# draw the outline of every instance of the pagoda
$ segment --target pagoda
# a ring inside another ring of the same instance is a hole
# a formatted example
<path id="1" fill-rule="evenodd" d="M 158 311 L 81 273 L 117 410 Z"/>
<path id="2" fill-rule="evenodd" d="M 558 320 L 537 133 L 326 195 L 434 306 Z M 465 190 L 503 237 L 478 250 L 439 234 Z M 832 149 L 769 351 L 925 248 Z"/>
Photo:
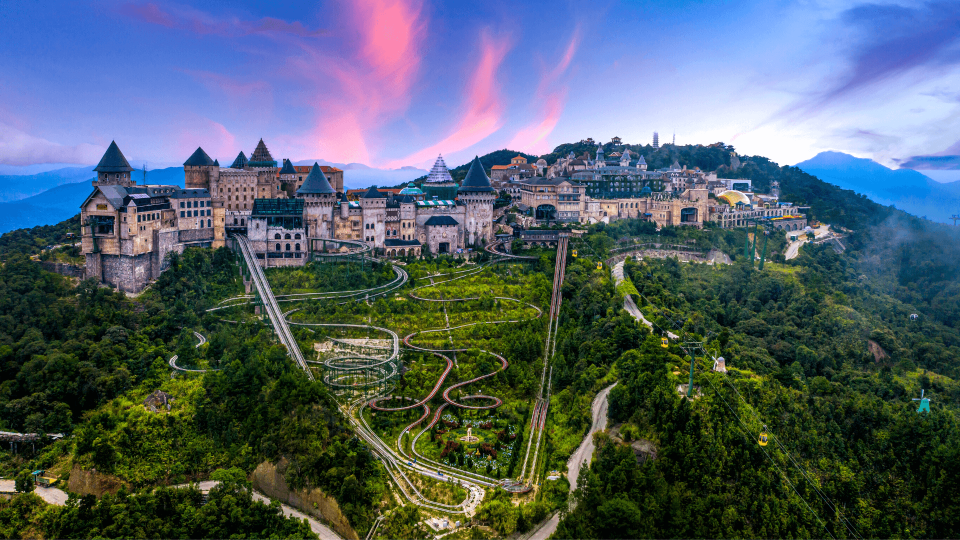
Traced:
<path id="1" fill-rule="evenodd" d="M 454 181 L 441 155 L 439 155 L 427 178 L 422 185 L 425 200 L 454 200 L 457 195 L 458 186 Z"/>

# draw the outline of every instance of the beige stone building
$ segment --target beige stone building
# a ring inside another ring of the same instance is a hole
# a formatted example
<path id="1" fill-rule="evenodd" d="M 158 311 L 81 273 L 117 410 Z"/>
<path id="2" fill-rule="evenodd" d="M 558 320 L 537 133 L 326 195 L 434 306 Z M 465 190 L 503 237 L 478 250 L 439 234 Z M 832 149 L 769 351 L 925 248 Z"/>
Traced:
<path id="1" fill-rule="evenodd" d="M 343 189 L 342 170 L 326 170 L 316 164 L 307 172 L 285 160 L 280 168 L 261 139 L 249 161 L 242 151 L 230 167 L 222 167 L 199 147 L 184 164 L 185 189 L 177 186 L 137 186 L 131 179 L 132 168 L 113 142 L 98 165 L 94 190 L 80 208 L 83 227 L 82 247 L 86 262 L 86 275 L 128 291 L 139 291 L 166 268 L 168 253 L 181 252 L 187 247 L 222 247 L 229 234 L 247 235 L 258 259 L 265 266 L 304 265 L 316 251 L 344 248 L 331 240 L 363 241 L 382 256 L 420 256 L 424 248 L 434 254 L 455 253 L 493 241 L 493 205 L 496 195 L 477 157 L 473 162 L 461 187 L 453 186 L 454 200 L 426 199 L 423 191 L 412 187 L 389 192 L 371 188 L 355 201 L 348 201 Z"/>

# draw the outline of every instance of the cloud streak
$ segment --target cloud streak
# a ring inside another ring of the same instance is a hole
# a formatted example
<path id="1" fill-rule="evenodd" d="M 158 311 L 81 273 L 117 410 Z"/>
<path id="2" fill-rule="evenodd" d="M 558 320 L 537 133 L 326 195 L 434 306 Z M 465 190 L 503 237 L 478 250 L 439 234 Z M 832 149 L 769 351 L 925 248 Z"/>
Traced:
<path id="1" fill-rule="evenodd" d="M 426 163 L 440 154 L 448 154 L 465 149 L 481 141 L 501 128 L 503 121 L 504 105 L 497 77 L 498 71 L 511 45 L 508 39 L 493 38 L 487 30 L 481 32 L 480 57 L 471 77 L 467 83 L 464 107 L 465 111 L 457 122 L 453 132 L 440 141 L 426 148 L 400 159 L 394 160 L 385 165 L 389 168 L 396 168 L 404 165 Z"/>
<path id="2" fill-rule="evenodd" d="M 173 29 L 187 30 L 200 35 L 240 36 L 255 34 L 283 34 L 299 37 L 316 37 L 326 35 L 327 31 L 323 29 L 308 29 L 300 21 L 288 22 L 271 17 L 265 17 L 257 20 L 247 21 L 234 17 L 225 19 L 216 17 L 191 7 L 173 4 L 168 5 L 163 9 L 155 3 L 126 3 L 120 6 L 119 13 L 133 19 Z"/>
<path id="3" fill-rule="evenodd" d="M 0 123 L 0 164 L 19 166 L 38 164 L 55 163 L 88 164 L 98 162 L 104 151 L 104 147 L 85 143 L 73 146 L 62 145 L 27 133 L 4 123 Z"/>
<path id="4" fill-rule="evenodd" d="M 565 85 L 555 88 L 557 82 L 566 72 L 572 61 L 580 42 L 580 30 L 579 25 L 575 30 L 560 60 L 556 66 L 542 75 L 536 94 L 537 101 L 543 103 L 540 111 L 539 120 L 520 129 L 508 144 L 508 148 L 537 153 L 545 153 L 549 150 L 546 139 L 555 128 L 565 107 L 567 90 Z"/>
<path id="5" fill-rule="evenodd" d="M 838 77 L 823 84 L 825 89 L 799 101 L 777 116 L 808 115 L 818 113 L 838 102 L 872 90 L 907 73 L 914 74 L 913 82 L 920 82 L 926 78 L 922 73 L 934 74 L 940 69 L 960 64 L 960 54 L 956 48 L 960 43 L 960 34 L 956 31 L 960 23 L 960 3 L 939 0 L 925 3 L 913 8 L 895 5 L 863 4 L 842 12 L 839 22 L 849 35 L 855 36 L 846 49 L 847 69 Z"/>

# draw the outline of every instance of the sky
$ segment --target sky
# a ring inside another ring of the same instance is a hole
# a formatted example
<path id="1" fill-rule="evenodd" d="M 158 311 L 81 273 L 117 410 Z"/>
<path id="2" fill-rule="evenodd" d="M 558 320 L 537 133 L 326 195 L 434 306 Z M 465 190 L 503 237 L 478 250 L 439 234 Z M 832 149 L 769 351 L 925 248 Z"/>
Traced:
<path id="1" fill-rule="evenodd" d="M 129 159 L 155 165 L 179 165 L 199 146 L 226 166 L 242 149 L 248 156 L 262 137 L 276 159 L 316 159 L 386 168 L 429 167 L 441 152 L 452 166 L 501 147 L 541 155 L 560 143 L 617 136 L 630 143 L 650 143 L 654 131 L 681 144 L 725 142 L 744 155 L 764 155 L 782 164 L 794 164 L 827 149 L 867 157 L 891 167 L 960 168 L 960 2 L 954 1 L 735 0 L 480 2 L 397 0 L 350 0 L 327 2 L 199 1 L 0 1 L 0 167 L 30 169 L 47 164 L 95 164 L 113 139 Z"/>

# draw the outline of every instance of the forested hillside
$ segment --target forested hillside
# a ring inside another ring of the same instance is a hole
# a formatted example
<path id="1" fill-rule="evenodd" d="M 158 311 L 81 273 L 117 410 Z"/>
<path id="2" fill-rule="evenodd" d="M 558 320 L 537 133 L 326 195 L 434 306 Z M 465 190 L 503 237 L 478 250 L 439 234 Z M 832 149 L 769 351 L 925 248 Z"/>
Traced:
<path id="1" fill-rule="evenodd" d="M 597 436 L 598 451 L 575 496 L 580 505 L 561 522 L 555 538 L 691 537 L 957 537 L 960 525 L 955 506 L 960 497 L 960 382 L 960 329 L 957 322 L 960 243 L 955 229 L 917 219 L 817 180 L 794 168 L 780 167 L 762 158 L 746 158 L 740 173 L 758 183 L 780 182 L 787 200 L 809 205 L 818 219 L 849 229 L 842 255 L 829 247 L 805 246 L 799 258 L 756 271 L 741 262 L 723 268 L 658 259 L 626 264 L 627 274 L 637 289 L 636 302 L 655 325 L 653 332 L 609 323 L 616 304 L 604 316 L 600 299 L 612 295 L 606 280 L 595 274 L 584 284 L 572 273 L 564 310 L 576 347 L 565 346 L 562 362 L 575 365 L 566 379 L 574 393 L 588 390 L 609 365 L 619 383 L 610 393 L 610 418 L 617 430 Z M 676 343 L 691 341 L 704 343 L 695 366 L 696 398 L 681 397 L 676 388 L 687 380 L 690 358 Z M 585 240 L 602 254 L 609 232 L 597 226 Z M 931 414 L 917 413 L 921 387 L 931 399 Z M 713 356 L 726 358 L 727 374 L 712 372 Z M 666 330 L 682 336 L 666 349 L 659 344 Z M 764 448 L 757 443 L 765 425 L 771 442 Z M 578 300 L 592 291 L 593 309 Z"/>

